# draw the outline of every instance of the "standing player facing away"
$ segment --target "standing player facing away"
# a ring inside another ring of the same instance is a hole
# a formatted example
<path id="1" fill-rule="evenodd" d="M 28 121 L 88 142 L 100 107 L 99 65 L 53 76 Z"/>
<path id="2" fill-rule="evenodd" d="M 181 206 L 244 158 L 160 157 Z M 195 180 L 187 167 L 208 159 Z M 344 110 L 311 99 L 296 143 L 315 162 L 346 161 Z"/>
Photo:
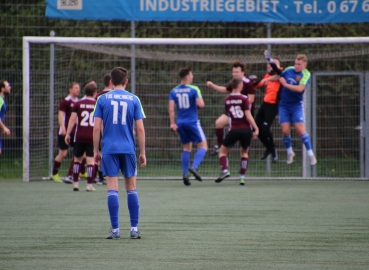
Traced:
<path id="1" fill-rule="evenodd" d="M 9 129 L 5 124 L 5 116 L 7 109 L 6 103 L 5 101 L 5 97 L 10 94 L 11 87 L 9 83 L 5 80 L 1 80 L 0 83 L 0 129 L 1 127 L 3 133 L 7 136 L 10 136 L 11 133 Z M 2 151 L 2 141 L 0 137 L 0 155 Z"/>
<path id="2" fill-rule="evenodd" d="M 183 178 L 184 184 L 187 186 L 191 185 L 188 176 L 188 170 L 192 173 L 198 181 L 202 181 L 201 177 L 198 173 L 198 169 L 207 151 L 207 142 L 197 114 L 197 109 L 205 106 L 200 89 L 196 86 L 190 84 L 193 82 L 193 74 L 190 68 L 182 68 L 178 74 L 181 81 L 179 85 L 172 90 L 169 97 L 169 103 L 168 110 L 170 121 L 170 128 L 175 131 L 178 131 L 183 148 L 182 157 L 181 156 Z M 192 166 L 189 169 L 190 157 L 193 143 L 197 144 L 197 151 L 194 157 Z M 177 124 L 175 120 L 175 108 L 176 106 L 178 111 Z"/>
<path id="3" fill-rule="evenodd" d="M 262 104 L 259 109 L 255 118 L 255 121 L 259 129 L 259 133 L 258 137 L 265 147 L 266 149 L 260 160 L 265 160 L 271 153 L 273 162 L 277 162 L 278 158 L 277 151 L 274 144 L 273 135 L 271 131 L 271 126 L 274 120 L 278 113 L 278 95 L 281 85 L 278 79 L 277 73 L 273 70 L 269 63 L 267 65 L 267 71 L 262 80 L 254 81 L 254 88 L 259 88 L 265 85 L 265 93 Z M 280 64 L 278 58 L 273 58 L 274 63 L 275 63 L 279 69 Z M 250 79 L 252 79 L 252 75 L 250 75 Z"/>
<path id="4" fill-rule="evenodd" d="M 250 112 L 250 105 L 247 96 L 241 94 L 243 86 L 242 80 L 238 79 L 233 79 L 231 83 L 232 88 L 232 92 L 225 100 L 225 110 L 230 119 L 230 130 L 223 142 L 218 155 L 220 164 L 222 171 L 219 177 L 214 182 L 219 183 L 226 178 L 230 176 L 230 172 L 228 170 L 228 160 L 227 156 L 231 147 L 232 147 L 239 141 L 242 148 L 241 151 L 240 172 L 240 185 L 244 185 L 244 179 L 247 168 L 248 160 L 248 151 L 252 137 L 257 138 L 259 130 Z M 252 133 L 251 125 L 254 131 Z"/>
<path id="5" fill-rule="evenodd" d="M 58 173 L 60 167 L 63 160 L 66 156 L 68 151 L 68 146 L 65 142 L 65 137 L 68 126 L 70 116 L 72 112 L 74 104 L 78 101 L 78 96 L 80 93 L 80 85 L 76 82 L 72 82 L 69 87 L 69 95 L 65 98 L 60 101 L 58 115 L 58 122 L 60 126 L 58 134 L 58 142 L 59 150 L 58 154 L 55 158 L 51 176 L 49 177 L 56 182 L 62 182 Z M 72 184 L 73 167 L 74 163 L 73 158 L 69 168 L 67 177 L 65 181 Z M 70 145 L 73 146 L 74 144 L 74 139 L 75 127 L 73 127 L 71 132 L 71 136 Z"/>
<path id="6" fill-rule="evenodd" d="M 239 79 L 243 81 L 242 94 L 247 96 L 249 101 L 252 116 L 254 111 L 255 91 L 253 85 L 253 83 L 249 79 L 245 77 L 246 67 L 244 63 L 238 61 L 232 62 L 232 79 Z M 220 147 L 222 144 L 224 136 L 224 127 L 229 124 L 229 119 L 227 115 L 223 114 L 219 116 L 215 123 L 215 131 L 217 139 L 217 145 L 215 145 L 213 152 L 209 155 L 216 155 L 219 151 Z M 210 81 L 206 82 L 207 87 L 211 88 L 221 93 L 228 94 L 232 91 L 232 87 L 230 83 L 226 86 L 220 86 L 215 84 Z"/>
<path id="7" fill-rule="evenodd" d="M 136 177 L 137 173 L 136 160 L 136 150 L 133 132 L 133 126 L 135 122 L 137 130 L 139 149 L 140 149 L 139 162 L 142 168 L 146 166 L 145 145 L 145 131 L 143 123 L 143 119 L 145 115 L 138 97 L 126 91 L 125 88 L 128 83 L 127 75 L 127 70 L 120 67 L 116 67 L 111 72 L 111 77 L 115 90 L 99 97 L 96 104 L 94 114 L 95 124 L 93 132 L 94 150 L 94 156 L 96 164 L 102 163 L 102 170 L 107 179 L 107 185 L 108 193 L 107 202 L 112 229 L 107 239 L 120 239 L 119 220 L 118 176 L 120 170 L 122 171 L 124 178 L 127 195 L 127 203 L 130 216 L 131 227 L 130 236 L 133 239 L 141 238 L 138 228 L 139 214 L 139 202 L 136 187 Z M 99 149 L 101 131 L 102 133 L 102 158 Z"/>
<path id="8" fill-rule="evenodd" d="M 306 88 L 310 82 L 310 72 L 306 69 L 307 65 L 307 56 L 303 54 L 300 54 L 295 57 L 294 65 L 286 68 L 280 74 L 280 82 L 282 86 L 280 92 L 280 96 L 281 100 L 278 107 L 279 113 L 279 122 L 282 130 L 283 142 L 287 150 L 287 164 L 291 164 L 295 155 L 292 148 L 292 141 L 290 133 L 290 123 L 293 122 L 296 130 L 307 150 L 307 153 L 310 158 L 310 165 L 316 165 L 317 161 L 314 155 L 309 134 L 306 132 L 304 115 L 303 96 Z M 267 52 L 264 53 L 268 61 L 275 67 L 274 63 Z"/>
<path id="9" fill-rule="evenodd" d="M 73 128 L 76 124 L 76 131 L 74 139 L 74 149 L 73 184 L 73 191 L 79 191 L 79 184 L 78 182 L 81 164 L 83 159 L 84 153 L 86 153 L 87 166 L 87 182 L 86 191 L 96 191 L 92 185 L 95 176 L 94 170 L 95 164 L 94 164 L 93 141 L 93 132 L 94 122 L 93 113 L 96 101 L 95 98 L 97 90 L 97 84 L 93 81 L 88 81 L 84 87 L 84 90 L 86 97 L 80 100 L 74 105 L 72 114 L 69 120 L 68 126 L 65 138 L 65 143 L 69 146 L 71 138 L 70 134 Z"/>

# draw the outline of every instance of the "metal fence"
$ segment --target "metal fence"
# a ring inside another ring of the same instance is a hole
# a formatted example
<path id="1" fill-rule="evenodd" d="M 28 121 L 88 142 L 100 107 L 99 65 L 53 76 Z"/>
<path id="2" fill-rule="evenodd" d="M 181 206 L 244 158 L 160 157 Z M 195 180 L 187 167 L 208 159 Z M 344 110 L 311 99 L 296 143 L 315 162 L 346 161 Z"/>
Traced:
<path id="1" fill-rule="evenodd" d="M 307 107 L 311 116 L 311 135 L 319 163 L 315 169 L 304 169 L 302 157 L 303 148 L 295 132 L 292 133 L 294 149 L 298 157 L 292 167 L 284 163 L 284 148 L 276 118 L 273 128 L 281 159 L 276 165 L 259 161 L 263 148 L 258 140 L 253 141 L 250 163 L 247 174 L 251 177 L 299 177 L 303 175 L 321 177 L 368 177 L 366 170 L 369 166 L 365 157 L 364 148 L 369 149 L 368 142 L 364 137 L 366 113 L 364 101 L 368 92 L 368 76 L 365 72 L 369 70 L 367 47 L 360 44 L 345 46 L 323 45 L 309 46 L 271 46 L 272 53 L 281 57 L 283 66 L 291 64 L 291 54 L 306 53 L 312 59 L 308 68 L 314 73 L 311 85 L 312 97 L 305 93 L 305 98 L 312 103 Z M 8 139 L 1 135 L 4 143 L 3 153 L 0 157 L 0 179 L 22 178 L 22 42 L 22 36 L 48 36 L 51 30 L 55 31 L 57 36 L 136 37 L 251 38 L 265 37 L 269 34 L 274 37 L 369 36 L 369 24 L 339 25 L 274 25 L 243 23 L 215 23 L 169 22 L 153 23 L 66 21 L 45 19 L 43 1 L 23 1 L 16 3 L 1 3 L 0 8 L 3 12 L 0 21 L 2 28 L 0 32 L 0 53 L 1 59 L 0 76 L 12 84 L 12 94 L 7 98 L 8 110 L 6 121 L 13 134 Z M 200 55 L 251 57 L 261 58 L 262 47 L 225 47 L 151 48 L 136 46 L 135 50 L 164 51 L 175 54 L 187 53 L 192 57 L 187 60 L 168 61 L 137 58 L 135 65 L 136 71 L 136 92 L 141 99 L 148 116 L 145 121 L 148 137 L 149 167 L 139 172 L 142 177 L 167 177 L 180 176 L 180 146 L 178 137 L 169 130 L 166 110 L 168 93 L 177 82 L 176 73 L 181 66 L 191 66 L 195 74 L 195 82 L 202 90 L 207 107 L 200 112 L 200 118 L 210 145 L 215 144 L 214 121 L 222 111 L 223 96 L 205 87 L 206 80 L 212 80 L 219 84 L 224 84 L 230 80 L 230 67 L 222 61 L 215 63 L 194 61 Z M 56 114 L 58 101 L 67 94 L 67 86 L 72 80 L 83 84 L 87 79 L 94 78 L 102 89 L 102 75 L 118 64 L 132 69 L 131 57 L 95 52 L 86 52 L 64 47 L 56 48 L 55 57 L 54 100 L 50 100 L 50 46 L 34 45 L 31 49 L 31 99 L 32 155 L 31 164 L 34 178 L 47 177 L 49 168 L 49 147 L 47 135 L 49 130 L 49 105 L 52 104 L 55 113 L 54 122 L 53 154 L 56 154 Z M 206 157 L 200 171 L 203 175 L 211 177 L 218 173 L 217 158 Z M 248 72 L 262 76 L 265 71 L 265 64 L 261 61 L 246 58 Z M 235 175 L 238 164 L 238 150 L 233 150 L 230 161 Z M 261 103 L 263 91 L 257 90 L 256 111 Z M 320 72 L 358 72 L 357 75 L 338 73 L 328 75 Z M 70 154 L 62 168 L 62 175 L 70 158 Z"/>
<path id="2" fill-rule="evenodd" d="M 273 127 L 280 159 L 276 164 L 259 160 L 264 150 L 258 139 L 253 142 L 247 176 L 254 178 L 287 177 L 358 178 L 366 176 L 364 154 L 360 148 L 363 144 L 363 139 L 355 128 L 364 120 L 364 102 L 365 92 L 364 82 L 365 72 L 314 71 L 312 86 L 305 92 L 308 130 L 312 136 L 319 164 L 312 168 L 306 164 L 304 149 L 299 138 L 293 129 L 293 146 L 297 155 L 296 161 L 290 166 L 285 164 L 286 155 L 281 139 L 281 133 L 276 120 Z M 163 61 L 162 54 L 180 56 L 184 49 L 189 59 L 203 55 L 208 55 L 208 50 L 215 58 L 239 56 L 243 54 L 251 56 L 248 60 L 248 74 L 253 73 L 261 77 L 265 72 L 265 64 L 260 46 L 166 46 L 142 46 L 135 48 L 158 57 L 140 57 L 137 61 L 135 92 L 140 98 L 147 115 L 146 123 L 148 167 L 139 172 L 140 177 L 159 178 L 168 178 L 181 177 L 180 160 L 181 147 L 178 136 L 171 132 L 167 115 L 168 93 L 179 82 L 176 73 L 179 68 L 192 64 L 195 76 L 194 84 L 198 85 L 202 91 L 206 105 L 205 109 L 200 111 L 200 118 L 210 146 L 215 145 L 214 128 L 214 121 L 223 111 L 223 95 L 205 87 L 205 81 L 210 80 L 221 85 L 226 84 L 231 78 L 230 66 L 226 64 L 195 61 Z M 115 66 L 124 66 L 130 68 L 131 58 L 120 58 L 115 55 L 116 50 L 124 49 L 124 46 L 111 46 L 100 52 L 96 49 L 85 46 L 82 50 L 63 46 L 55 46 L 55 68 L 54 83 L 50 89 L 50 71 L 42 69 L 43 63 L 49 62 L 49 45 L 32 45 L 31 52 L 30 139 L 30 179 L 39 179 L 48 175 L 50 159 L 47 135 L 50 129 L 48 116 L 51 103 L 54 113 L 52 119 L 56 119 L 57 104 L 67 93 L 67 86 L 72 81 L 77 81 L 82 84 L 89 79 L 93 79 L 101 84 L 103 74 Z M 345 67 L 363 68 L 367 66 L 367 60 L 358 56 L 342 57 L 349 53 L 363 52 L 366 44 L 354 44 L 353 46 L 343 45 L 334 49 L 334 58 L 331 49 L 320 50 L 319 60 L 316 56 L 316 45 L 285 46 L 279 45 L 272 46 L 274 53 L 280 55 L 283 65 L 287 66 L 292 56 L 302 51 L 309 51 L 312 59 L 308 66 L 312 71 L 318 66 L 328 69 L 339 70 Z M 206 157 L 200 169 L 203 176 L 215 177 L 218 171 L 218 161 L 216 157 Z M 232 172 L 237 175 L 239 160 L 239 150 L 236 146 L 231 153 L 230 163 Z M 52 153 L 56 151 L 56 121 L 51 127 L 54 132 Z M 261 105 L 263 90 L 257 91 L 256 110 Z M 55 100 L 49 100 L 53 95 Z M 51 88 L 54 94 L 50 95 Z M 132 90 L 132 85 L 127 89 Z"/>

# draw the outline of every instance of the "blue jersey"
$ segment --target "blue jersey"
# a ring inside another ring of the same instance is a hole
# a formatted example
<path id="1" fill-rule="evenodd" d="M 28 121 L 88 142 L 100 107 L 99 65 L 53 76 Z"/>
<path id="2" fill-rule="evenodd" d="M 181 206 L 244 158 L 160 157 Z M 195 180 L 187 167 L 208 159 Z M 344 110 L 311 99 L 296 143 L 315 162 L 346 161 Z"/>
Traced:
<path id="1" fill-rule="evenodd" d="M 306 69 L 305 69 L 300 72 L 296 72 L 293 66 L 284 69 L 284 70 L 280 76 L 284 78 L 288 84 L 295 85 L 302 85 L 300 84 L 307 86 L 310 82 L 310 72 Z M 294 106 L 295 105 L 302 105 L 303 101 L 303 97 L 304 91 L 300 93 L 292 91 L 283 86 L 282 85 L 280 92 L 280 99 L 281 97 L 280 105 Z"/>
<path id="2" fill-rule="evenodd" d="M 178 113 L 177 114 L 177 123 L 196 123 L 198 120 L 196 98 L 202 98 L 200 89 L 197 86 L 185 84 L 181 84 L 176 87 L 172 90 L 170 94 L 169 99 L 174 101 L 176 105 Z"/>
<path id="3" fill-rule="evenodd" d="M 6 105 L 5 101 L 1 95 L 0 98 L 0 118 L 3 123 L 4 123 L 5 119 L 6 109 Z"/>
<path id="4" fill-rule="evenodd" d="M 1 95 L 0 97 L 0 119 L 4 124 L 6 111 L 7 109 L 5 101 Z"/>
<path id="5" fill-rule="evenodd" d="M 102 118 L 103 122 L 102 154 L 135 154 L 136 150 L 133 132 L 134 121 L 145 118 L 145 115 L 138 97 L 124 90 L 117 90 L 113 90 L 106 94 L 99 97 L 96 104 L 94 112 L 94 117 Z"/>

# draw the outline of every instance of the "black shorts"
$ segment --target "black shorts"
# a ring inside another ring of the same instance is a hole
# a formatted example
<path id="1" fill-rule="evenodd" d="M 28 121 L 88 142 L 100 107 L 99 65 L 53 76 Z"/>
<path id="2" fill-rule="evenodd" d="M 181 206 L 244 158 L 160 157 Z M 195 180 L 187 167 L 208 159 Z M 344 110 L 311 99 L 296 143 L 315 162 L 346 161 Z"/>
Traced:
<path id="1" fill-rule="evenodd" d="M 65 142 L 65 136 L 63 135 L 58 135 L 58 146 L 60 150 L 67 150 L 69 147 L 69 145 L 73 147 L 74 147 L 74 134 L 71 134 L 70 137 L 70 143 L 68 146 Z"/>
<path id="2" fill-rule="evenodd" d="M 75 142 L 74 148 L 73 151 L 74 156 L 78 158 L 78 157 L 82 157 L 85 152 L 87 157 L 92 157 L 94 156 L 93 149 L 93 144 L 91 143 L 87 143 Z"/>
<path id="3" fill-rule="evenodd" d="M 243 149 L 247 149 L 250 146 L 252 137 L 252 131 L 249 129 L 236 129 L 229 131 L 224 140 L 223 141 L 223 145 L 228 148 L 229 148 L 233 147 L 239 140 L 241 146 Z"/>

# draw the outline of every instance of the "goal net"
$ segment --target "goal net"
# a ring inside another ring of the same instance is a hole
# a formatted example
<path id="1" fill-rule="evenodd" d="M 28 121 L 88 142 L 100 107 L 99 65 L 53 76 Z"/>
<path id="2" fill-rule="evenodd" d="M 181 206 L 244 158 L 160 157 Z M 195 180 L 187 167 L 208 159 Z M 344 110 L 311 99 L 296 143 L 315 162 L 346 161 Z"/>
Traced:
<path id="1" fill-rule="evenodd" d="M 232 77 L 230 62 L 240 60 L 246 63 L 247 75 L 255 74 L 261 79 L 266 72 L 266 62 L 262 53 L 270 45 L 272 55 L 279 58 L 283 67 L 292 66 L 297 53 L 306 54 L 309 60 L 308 68 L 312 74 L 310 84 L 304 95 L 306 124 L 318 162 L 316 166 L 309 166 L 306 152 L 297 133 L 292 129 L 293 149 L 297 156 L 291 165 L 286 165 L 286 153 L 277 116 L 271 128 L 279 156 L 278 163 L 259 160 L 265 149 L 258 139 L 252 141 L 246 177 L 253 179 L 302 179 L 310 177 L 333 179 L 361 179 L 369 177 L 369 148 L 369 135 L 364 123 L 369 116 L 364 104 L 369 104 L 369 38 L 334 38 L 258 39 L 141 39 L 119 38 L 69 38 L 23 37 L 23 97 L 23 181 L 46 179 L 50 174 L 53 160 L 58 151 L 57 140 L 58 125 L 57 114 L 60 100 L 68 95 L 68 85 L 75 80 L 81 85 L 81 98 L 84 94 L 83 86 L 86 81 L 92 79 L 98 83 L 99 90 L 103 89 L 103 75 L 116 66 L 122 66 L 130 70 L 128 89 L 140 98 L 147 117 L 144 121 L 146 136 L 147 167 L 138 170 L 138 179 L 181 179 L 181 146 L 178 135 L 170 130 L 167 110 L 169 93 L 179 82 L 177 73 L 180 68 L 191 67 L 194 74 L 194 84 L 200 87 L 206 105 L 199 113 L 199 118 L 207 138 L 210 152 L 216 143 L 214 122 L 224 111 L 224 95 L 206 87 L 206 81 L 211 81 L 219 85 L 226 85 Z M 198 170 L 206 179 L 215 179 L 219 172 L 218 158 L 207 155 Z M 237 178 L 239 167 L 239 145 L 231 149 L 229 161 L 231 175 Z M 62 163 L 59 175 L 65 177 L 73 154 L 71 150 Z M 256 114 L 262 102 L 265 89 L 260 87 L 256 92 Z"/>

